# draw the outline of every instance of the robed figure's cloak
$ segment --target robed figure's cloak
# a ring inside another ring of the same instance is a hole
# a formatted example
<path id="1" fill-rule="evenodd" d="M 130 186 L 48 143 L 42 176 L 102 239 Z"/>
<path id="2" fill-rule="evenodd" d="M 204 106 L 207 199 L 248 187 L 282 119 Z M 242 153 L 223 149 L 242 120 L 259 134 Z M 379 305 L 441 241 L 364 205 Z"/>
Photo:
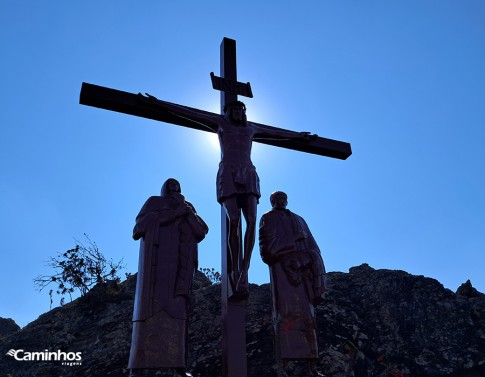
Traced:
<path id="1" fill-rule="evenodd" d="M 192 286 L 193 276 L 197 267 L 197 245 L 206 235 L 208 228 L 204 221 L 196 214 L 192 205 L 179 193 L 173 193 L 160 196 L 152 196 L 145 203 L 137 217 L 133 236 L 135 240 L 141 238 L 137 282 L 134 307 L 132 343 L 130 352 L 129 369 L 146 368 L 185 367 L 188 310 L 188 297 Z M 187 212 L 187 207 L 192 209 Z"/>
<path id="2" fill-rule="evenodd" d="M 273 307 L 272 311 L 275 335 L 275 351 L 278 359 L 313 359 L 318 358 L 315 312 L 314 306 L 321 302 L 325 287 L 325 269 L 319 249 L 304 219 L 286 209 L 274 209 L 262 215 L 259 233 L 260 250 L 263 261 L 270 266 L 270 277 L 273 300 Z"/>

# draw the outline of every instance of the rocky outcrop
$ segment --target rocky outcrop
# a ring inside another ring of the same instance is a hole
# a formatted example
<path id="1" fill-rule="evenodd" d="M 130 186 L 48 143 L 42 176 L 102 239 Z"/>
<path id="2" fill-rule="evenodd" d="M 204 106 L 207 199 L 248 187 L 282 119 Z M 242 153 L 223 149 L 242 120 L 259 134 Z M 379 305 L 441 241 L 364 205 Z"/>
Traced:
<path id="1" fill-rule="evenodd" d="M 320 353 L 327 375 L 338 376 L 455 376 L 467 375 L 485 376 L 485 301 L 484 297 L 468 298 L 457 295 L 446 289 L 436 280 L 419 276 L 414 276 L 402 271 L 375 270 L 367 265 L 351 268 L 349 274 L 337 273 L 329 274 L 330 286 L 326 304 L 321 306 L 319 321 L 321 338 L 328 341 Z"/>
<path id="2" fill-rule="evenodd" d="M 328 274 L 328 289 L 325 302 L 317 307 L 320 367 L 327 377 L 368 376 L 412 377 L 429 376 L 468 377 L 485 376 L 485 296 L 468 288 L 471 295 L 455 294 L 433 279 L 411 275 L 403 271 L 375 270 L 367 265 L 350 268 L 349 273 L 332 272 Z M 133 276 L 120 285 L 97 286 L 84 297 L 44 314 L 18 332 L 1 339 L 0 369 L 4 375 L 21 376 L 128 376 L 126 368 L 130 346 L 132 309 L 136 278 Z M 201 274 L 197 274 L 189 331 L 190 345 L 189 368 L 195 376 L 220 376 L 220 287 L 212 284 Z M 247 308 L 247 337 L 248 377 L 276 377 L 276 364 L 273 359 L 271 308 L 271 295 L 269 284 L 260 286 L 250 285 L 251 293 Z M 10 349 L 11 350 L 42 351 L 82 352 L 82 360 L 70 366 L 56 361 L 18 361 L 6 354 Z"/>
<path id="3" fill-rule="evenodd" d="M 468 280 L 464 283 L 457 289 L 456 294 L 462 296 L 469 298 L 471 298 L 483 296 L 483 293 L 481 293 L 476 289 L 471 284 L 470 280 Z"/>
<path id="4" fill-rule="evenodd" d="M 0 339 L 6 336 L 14 333 L 20 330 L 20 327 L 16 324 L 14 320 L 10 318 L 1 318 L 0 316 Z"/>

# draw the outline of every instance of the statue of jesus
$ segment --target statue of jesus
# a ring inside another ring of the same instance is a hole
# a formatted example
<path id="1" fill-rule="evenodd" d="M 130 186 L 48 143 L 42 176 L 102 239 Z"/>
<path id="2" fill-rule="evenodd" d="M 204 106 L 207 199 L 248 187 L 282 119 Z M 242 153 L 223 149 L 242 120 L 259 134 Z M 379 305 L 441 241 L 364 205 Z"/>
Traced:
<path id="1" fill-rule="evenodd" d="M 216 115 L 183 106 L 162 101 L 151 95 L 143 96 L 140 92 L 138 95 L 141 101 L 161 111 L 168 111 L 173 115 L 198 124 L 218 134 L 221 153 L 221 160 L 216 180 L 217 192 L 217 200 L 224 208 L 229 221 L 228 237 L 227 242 L 230 253 L 230 265 L 229 278 L 234 294 L 242 296 L 248 296 L 248 272 L 251 255 L 255 242 L 257 207 L 261 194 L 259 180 L 256 169 L 251 160 L 252 141 L 258 139 L 288 139 L 313 140 L 318 136 L 307 132 L 296 132 L 263 128 L 254 123 L 247 121 L 245 103 L 238 101 L 228 103 L 223 110 L 225 115 Z M 246 223 L 246 230 L 244 236 L 242 266 L 239 265 L 240 251 L 239 225 L 242 214 Z"/>

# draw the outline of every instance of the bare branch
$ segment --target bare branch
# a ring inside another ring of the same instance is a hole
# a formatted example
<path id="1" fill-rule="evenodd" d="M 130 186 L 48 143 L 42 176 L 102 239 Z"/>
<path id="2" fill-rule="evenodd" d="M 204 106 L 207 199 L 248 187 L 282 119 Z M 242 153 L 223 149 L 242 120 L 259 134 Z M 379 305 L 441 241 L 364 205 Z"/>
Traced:
<path id="1" fill-rule="evenodd" d="M 45 265 L 54 269 L 54 274 L 49 276 L 45 275 L 39 275 L 33 280 L 37 290 L 41 291 L 51 283 L 57 286 L 56 293 L 62 297 L 60 301 L 62 306 L 64 302 L 64 295 L 68 294 L 72 302 L 72 295 L 77 289 L 83 297 L 94 285 L 104 283 L 110 280 L 120 281 L 118 274 L 119 270 L 124 269 L 123 259 L 115 263 L 112 259 L 108 261 L 99 250 L 95 242 L 90 239 L 86 233 L 84 235 L 87 241 L 87 245 L 75 239 L 76 244 L 75 248 L 67 250 L 63 253 L 58 253 L 56 257 L 50 257 Z M 52 300 L 53 290 L 51 289 L 49 293 L 52 307 Z"/>

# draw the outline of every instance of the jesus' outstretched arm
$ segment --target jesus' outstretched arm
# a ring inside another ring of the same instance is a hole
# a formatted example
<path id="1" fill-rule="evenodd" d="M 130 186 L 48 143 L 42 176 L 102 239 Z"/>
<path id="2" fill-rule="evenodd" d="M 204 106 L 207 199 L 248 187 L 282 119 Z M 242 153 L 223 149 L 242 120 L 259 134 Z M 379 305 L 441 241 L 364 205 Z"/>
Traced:
<path id="1" fill-rule="evenodd" d="M 160 100 L 154 96 L 146 93 L 146 96 L 138 92 L 138 97 L 140 101 L 163 111 L 167 111 L 174 115 L 196 123 L 204 127 L 208 130 L 213 132 L 217 132 L 218 126 L 221 116 L 200 110 L 191 108 L 184 106 Z"/>
<path id="2" fill-rule="evenodd" d="M 298 132 L 281 129 L 274 127 L 264 126 L 260 125 L 250 122 L 255 132 L 253 140 L 257 141 L 260 140 L 266 140 L 270 139 L 277 140 L 294 140 L 311 141 L 317 139 L 318 135 L 307 132 Z"/>

